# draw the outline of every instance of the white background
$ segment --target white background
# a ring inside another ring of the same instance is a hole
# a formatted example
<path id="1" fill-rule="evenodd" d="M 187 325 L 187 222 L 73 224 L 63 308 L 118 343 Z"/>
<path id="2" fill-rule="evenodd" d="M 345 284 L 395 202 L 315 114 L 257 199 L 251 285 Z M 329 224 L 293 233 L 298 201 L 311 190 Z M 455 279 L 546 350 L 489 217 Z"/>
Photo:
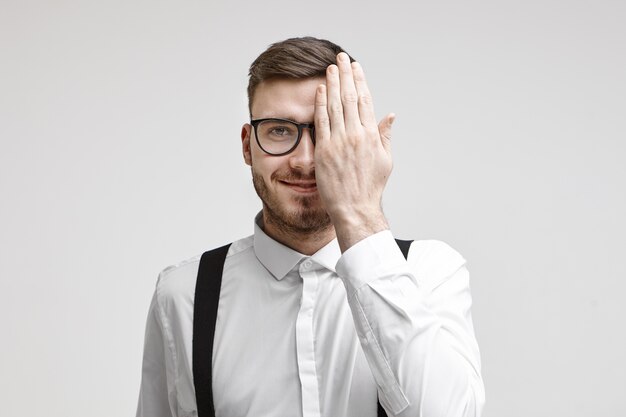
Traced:
<path id="1" fill-rule="evenodd" d="M 0 0 L 0 401 L 3 416 L 102 417 L 134 415 L 138 393 L 145 318 L 158 272 L 164 267 L 251 233 L 254 215 L 260 207 L 240 151 L 239 128 L 246 120 L 247 67 L 271 43 L 291 36 L 314 35 L 338 42 L 364 65 L 380 117 L 391 111 L 398 114 L 393 137 L 395 169 L 385 194 L 385 209 L 397 238 L 446 240 L 467 258 L 472 278 L 475 328 L 481 349 L 487 394 L 486 416 L 626 416 L 625 262 L 626 156 L 626 1 L 331 1 L 63 1 Z"/>

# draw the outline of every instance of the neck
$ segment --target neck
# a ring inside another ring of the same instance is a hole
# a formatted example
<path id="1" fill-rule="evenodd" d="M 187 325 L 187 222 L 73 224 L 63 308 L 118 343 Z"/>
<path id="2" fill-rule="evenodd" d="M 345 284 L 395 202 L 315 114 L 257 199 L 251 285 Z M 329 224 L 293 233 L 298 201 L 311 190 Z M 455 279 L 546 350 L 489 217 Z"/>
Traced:
<path id="1" fill-rule="evenodd" d="M 274 222 L 264 212 L 261 218 L 261 222 L 260 226 L 269 237 L 294 250 L 305 255 L 312 255 L 327 244 L 336 237 L 335 228 L 330 224 L 324 228 L 318 229 L 311 231 L 301 231 L 285 227 Z"/>

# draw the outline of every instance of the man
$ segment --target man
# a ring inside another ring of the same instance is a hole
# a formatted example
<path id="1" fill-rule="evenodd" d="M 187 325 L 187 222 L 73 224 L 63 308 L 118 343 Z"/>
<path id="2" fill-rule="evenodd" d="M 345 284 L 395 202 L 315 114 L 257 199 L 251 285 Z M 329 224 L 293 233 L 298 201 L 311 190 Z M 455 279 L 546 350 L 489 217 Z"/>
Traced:
<path id="1" fill-rule="evenodd" d="M 194 320 L 194 309 L 200 309 L 196 284 L 200 285 L 199 256 L 161 272 L 148 316 L 138 417 L 196 416 L 199 403 L 209 403 L 217 417 L 272 416 L 374 417 L 384 412 L 388 416 L 480 416 L 484 400 L 479 354 L 470 313 L 469 275 L 463 258 L 446 244 L 436 241 L 414 241 L 406 259 L 393 237 L 381 208 L 382 192 L 393 167 L 390 148 L 393 113 L 377 123 L 363 70 L 337 44 L 313 38 L 296 38 L 273 44 L 251 65 L 248 92 L 251 121 L 243 125 L 241 136 L 244 161 L 251 167 L 254 186 L 264 206 L 255 220 L 254 235 L 230 244 L 224 260 L 212 349 L 199 349 L 195 344 L 206 320 Z M 208 387 L 194 373 L 196 360 L 212 366 Z"/>

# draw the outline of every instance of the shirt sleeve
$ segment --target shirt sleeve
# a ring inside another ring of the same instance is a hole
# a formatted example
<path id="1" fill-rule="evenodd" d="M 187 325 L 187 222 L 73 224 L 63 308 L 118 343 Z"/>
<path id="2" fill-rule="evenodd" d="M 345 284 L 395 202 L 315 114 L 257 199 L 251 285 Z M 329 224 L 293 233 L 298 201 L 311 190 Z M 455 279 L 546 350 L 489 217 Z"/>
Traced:
<path id="1" fill-rule="evenodd" d="M 378 387 L 379 399 L 389 416 L 451 416 L 480 417 L 484 403 L 484 387 L 480 371 L 480 356 L 474 333 L 470 310 L 472 300 L 469 287 L 469 274 L 462 256 L 444 243 L 437 241 L 421 241 L 419 251 L 413 242 L 407 261 L 399 249 L 390 231 L 383 231 L 361 241 L 347 250 L 340 259 L 336 268 L 345 285 L 358 336 Z"/>
<path id="2" fill-rule="evenodd" d="M 158 298 L 158 291 L 155 292 L 150 305 L 146 327 L 145 336 L 140 390 L 136 417 L 177 417 L 177 407 L 172 375 L 171 358 L 169 354 L 170 344 L 164 331 L 163 317 Z"/>

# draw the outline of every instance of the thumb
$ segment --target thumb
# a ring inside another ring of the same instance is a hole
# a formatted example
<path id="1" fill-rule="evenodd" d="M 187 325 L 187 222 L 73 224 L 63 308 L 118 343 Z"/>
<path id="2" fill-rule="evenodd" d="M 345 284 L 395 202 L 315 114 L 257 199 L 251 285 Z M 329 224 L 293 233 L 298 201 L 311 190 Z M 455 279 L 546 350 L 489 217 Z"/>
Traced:
<path id="1" fill-rule="evenodd" d="M 386 151 L 390 152 L 391 144 L 391 133 L 392 125 L 395 120 L 396 116 L 394 113 L 391 113 L 386 116 L 381 121 L 378 126 L 379 132 L 381 138 L 381 142 Z"/>

